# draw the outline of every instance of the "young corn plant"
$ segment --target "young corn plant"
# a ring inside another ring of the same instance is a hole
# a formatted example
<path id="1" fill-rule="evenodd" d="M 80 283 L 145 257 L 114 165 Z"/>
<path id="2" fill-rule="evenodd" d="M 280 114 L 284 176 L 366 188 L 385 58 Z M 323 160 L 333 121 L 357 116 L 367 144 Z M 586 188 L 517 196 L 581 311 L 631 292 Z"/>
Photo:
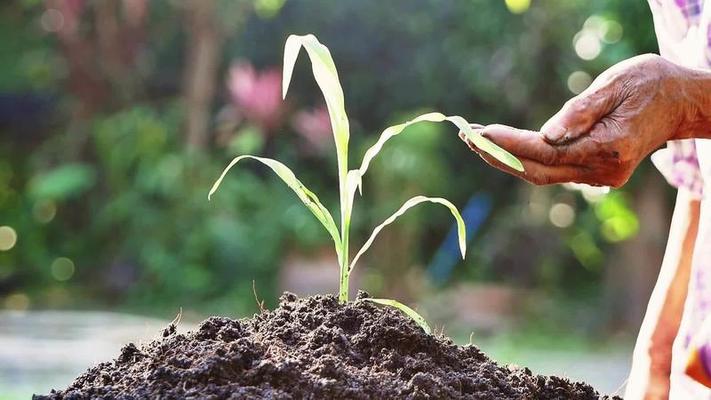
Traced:
<path id="1" fill-rule="evenodd" d="M 477 147 L 511 168 L 522 171 L 522 163 L 512 155 L 474 131 L 466 120 L 459 116 L 448 116 L 435 112 L 424 114 L 404 123 L 389 127 L 383 131 L 375 144 L 367 150 L 359 167 L 350 171 L 348 161 L 349 123 L 344 104 L 344 97 L 335 65 L 328 48 L 319 42 L 313 34 L 302 36 L 290 35 L 285 43 L 283 72 L 282 95 L 286 97 L 297 57 L 302 47 L 306 50 L 311 62 L 314 77 L 325 99 L 336 146 L 340 201 L 340 223 L 337 225 L 332 215 L 315 194 L 306 187 L 287 166 L 277 160 L 250 155 L 243 155 L 233 159 L 213 185 L 208 195 L 208 199 L 214 194 L 230 169 L 244 159 L 256 160 L 271 168 L 292 190 L 321 223 L 333 240 L 339 263 L 339 301 L 346 304 L 349 294 L 349 277 L 361 256 L 369 249 L 382 229 L 393 222 L 410 208 L 426 202 L 439 204 L 449 209 L 456 222 L 461 256 L 465 257 L 466 243 L 464 222 L 457 208 L 447 199 L 436 197 L 417 196 L 408 200 L 392 215 L 375 228 L 368 239 L 351 260 L 350 255 L 350 225 L 356 191 L 362 194 L 362 180 L 371 162 L 388 140 L 402 132 L 410 125 L 425 121 L 432 122 L 450 121 Z M 406 305 L 390 299 L 367 299 L 377 303 L 396 307 L 411 317 L 429 334 L 430 328 L 422 317 Z"/>

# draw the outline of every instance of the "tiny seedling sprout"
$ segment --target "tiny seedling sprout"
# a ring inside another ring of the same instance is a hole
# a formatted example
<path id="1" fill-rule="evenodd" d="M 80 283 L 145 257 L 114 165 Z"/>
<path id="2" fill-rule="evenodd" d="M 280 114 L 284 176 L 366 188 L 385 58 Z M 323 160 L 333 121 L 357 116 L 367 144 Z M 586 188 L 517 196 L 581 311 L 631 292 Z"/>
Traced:
<path id="1" fill-rule="evenodd" d="M 412 207 L 425 202 L 440 204 L 448 208 L 456 221 L 460 250 L 464 259 L 466 249 L 465 228 L 464 222 L 457 208 L 448 200 L 436 197 L 416 196 L 408 200 L 391 216 L 375 228 L 369 238 L 352 259 L 350 259 L 350 224 L 356 190 L 362 194 L 362 180 L 372 160 L 388 140 L 399 134 L 410 125 L 420 122 L 451 122 L 477 147 L 511 168 L 522 171 L 523 167 L 518 159 L 474 131 L 466 120 L 459 116 L 447 116 L 436 112 L 424 114 L 404 123 L 389 127 L 382 132 L 377 142 L 367 150 L 359 168 L 350 171 L 348 165 L 349 123 L 345 109 L 344 98 L 334 61 L 327 47 L 320 43 L 314 35 L 290 35 L 285 43 L 282 90 L 283 98 L 287 93 L 297 57 L 303 46 L 310 59 L 314 77 L 325 99 L 336 146 L 340 205 L 340 222 L 338 226 L 331 214 L 314 193 L 309 190 L 287 166 L 277 160 L 249 155 L 242 155 L 232 160 L 211 188 L 208 199 L 213 195 L 230 169 L 241 160 L 253 159 L 266 165 L 289 186 L 326 229 L 334 243 L 339 265 L 339 302 L 347 303 L 349 294 L 349 276 L 357 262 L 373 243 L 380 231 Z M 425 320 L 408 306 L 391 299 L 367 299 L 373 302 L 396 307 L 412 318 L 429 334 L 430 329 Z"/>

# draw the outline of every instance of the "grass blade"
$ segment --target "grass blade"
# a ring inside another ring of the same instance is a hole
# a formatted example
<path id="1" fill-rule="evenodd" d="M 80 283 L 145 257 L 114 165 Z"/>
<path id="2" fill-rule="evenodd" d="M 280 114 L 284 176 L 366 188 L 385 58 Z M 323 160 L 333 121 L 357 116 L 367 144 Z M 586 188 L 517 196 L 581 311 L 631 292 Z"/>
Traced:
<path id="1" fill-rule="evenodd" d="M 294 66 L 301 48 L 305 49 L 311 61 L 313 75 L 323 95 L 326 102 L 335 141 L 339 166 L 339 178 L 343 180 L 342 185 L 345 185 L 345 176 L 347 169 L 347 159 L 349 136 L 349 124 L 345 108 L 344 97 L 334 62 L 327 47 L 320 43 L 314 35 L 290 35 L 285 43 L 283 72 L 282 95 L 286 96 L 293 72 Z"/>
<path id="2" fill-rule="evenodd" d="M 367 150 L 363 158 L 359 171 L 362 177 L 367 170 L 372 159 L 379 153 L 386 142 L 393 137 L 401 133 L 404 129 L 413 124 L 424 121 L 435 122 L 441 122 L 447 119 L 446 115 L 436 112 L 421 115 L 413 119 L 403 123 L 386 128 L 381 134 L 377 142 Z"/>
<path id="3" fill-rule="evenodd" d="M 335 142 L 338 168 L 340 211 L 340 239 L 337 243 L 337 250 L 339 257 L 340 278 L 339 293 L 339 301 L 343 303 L 348 300 L 348 274 L 350 210 L 353 200 L 349 200 L 347 188 L 349 128 L 349 123 L 345 109 L 344 98 L 334 61 L 327 47 L 320 43 L 314 35 L 309 34 L 304 36 L 290 35 L 285 43 L 282 90 L 282 96 L 286 96 L 293 73 L 295 63 L 301 48 L 305 48 L 310 59 L 314 77 L 325 99 Z"/>
<path id="4" fill-rule="evenodd" d="M 362 177 L 365 174 L 372 160 L 380 151 L 385 143 L 393 137 L 399 134 L 410 125 L 420 122 L 441 122 L 447 120 L 459 128 L 476 146 L 508 166 L 519 171 L 523 171 L 523 167 L 520 161 L 516 157 L 471 129 L 470 124 L 463 118 L 459 116 L 449 116 L 436 112 L 421 115 L 407 122 L 389 127 L 382 132 L 377 142 L 366 151 L 359 169 Z"/>
<path id="5" fill-rule="evenodd" d="M 231 162 L 224 170 L 220 176 L 213 185 L 208 195 L 208 201 L 218 188 L 230 169 L 240 161 L 247 158 L 261 162 L 269 167 L 296 193 L 299 198 L 324 226 L 334 241 L 337 251 L 340 251 L 340 236 L 336 225 L 330 213 L 322 204 L 316 195 L 303 185 L 303 184 L 287 166 L 277 160 L 249 155 L 244 155 L 234 158 Z"/>
<path id="6" fill-rule="evenodd" d="M 394 307 L 400 310 L 415 321 L 427 334 L 431 334 L 431 329 L 425 319 L 418 313 L 414 310 L 408 306 L 395 300 L 390 299 L 370 298 L 366 298 L 363 300 L 369 301 L 380 304 Z"/>
<path id="7" fill-rule="evenodd" d="M 373 230 L 372 234 L 353 259 L 350 265 L 350 270 L 352 271 L 359 258 L 367 251 L 374 241 L 381 230 L 386 226 L 392 223 L 409 209 L 421 203 L 426 202 L 441 204 L 448 208 L 455 219 L 457 223 L 459 243 L 460 250 L 463 258 L 465 257 L 466 247 L 466 230 L 464 222 L 458 210 L 452 203 L 445 199 L 422 196 L 416 196 L 407 201 L 391 216 Z"/>
<path id="8" fill-rule="evenodd" d="M 464 118 L 457 116 L 448 117 L 448 120 L 457 126 L 473 144 L 499 161 L 513 169 L 520 172 L 525 171 L 520 160 L 504 149 L 484 137 L 479 133 L 473 130 L 468 122 Z"/>

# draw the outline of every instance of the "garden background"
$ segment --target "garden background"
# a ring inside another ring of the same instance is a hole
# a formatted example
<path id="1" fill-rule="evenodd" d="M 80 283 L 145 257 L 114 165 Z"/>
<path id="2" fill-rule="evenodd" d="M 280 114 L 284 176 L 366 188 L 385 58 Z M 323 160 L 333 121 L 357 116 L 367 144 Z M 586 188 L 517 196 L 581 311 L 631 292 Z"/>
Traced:
<path id="1" fill-rule="evenodd" d="M 0 399 L 20 398 L 62 384 L 90 364 L 116 355 L 121 343 L 107 342 L 103 352 L 75 340 L 125 327 L 127 340 L 145 336 L 146 326 L 161 326 L 181 312 L 186 326 L 212 314 L 243 317 L 259 311 L 255 296 L 273 308 L 283 289 L 305 294 L 337 291 L 337 264 L 328 235 L 285 185 L 260 165 L 245 165 L 233 171 L 210 202 L 206 193 L 227 162 L 237 154 L 254 153 L 283 160 L 334 211 L 337 206 L 337 179 L 334 147 L 328 117 L 305 57 L 298 62 L 289 98 L 281 101 L 281 65 L 284 41 L 290 33 L 315 33 L 331 50 L 339 72 L 351 125 L 351 156 L 359 158 L 383 128 L 432 109 L 485 124 L 498 122 L 535 130 L 570 97 L 583 90 L 598 73 L 628 57 L 657 50 L 650 12 L 645 1 L 527 0 L 94 0 L 17 0 L 0 6 L 0 310 Z M 464 212 L 470 230 L 467 260 L 457 260 L 450 215 L 443 209 L 422 206 L 388 228 L 360 265 L 350 286 L 417 306 L 435 327 L 465 344 L 470 338 L 499 359 L 589 380 L 612 392 L 624 382 L 629 353 L 659 268 L 674 195 L 647 160 L 623 189 L 606 193 L 562 187 L 533 187 L 488 167 L 462 143 L 451 125 L 419 124 L 387 144 L 366 178 L 363 197 L 356 200 L 354 243 L 362 243 L 374 226 L 415 193 L 447 197 Z M 72 342 L 74 351 L 90 353 L 84 358 L 61 352 Z"/>

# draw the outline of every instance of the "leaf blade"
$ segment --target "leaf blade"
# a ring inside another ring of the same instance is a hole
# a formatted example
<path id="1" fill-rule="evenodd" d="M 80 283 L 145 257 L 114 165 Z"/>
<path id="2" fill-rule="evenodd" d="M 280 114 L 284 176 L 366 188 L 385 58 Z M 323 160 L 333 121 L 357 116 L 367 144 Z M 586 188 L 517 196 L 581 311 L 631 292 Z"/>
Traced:
<path id="1" fill-rule="evenodd" d="M 344 96 L 335 65 L 329 50 L 312 34 L 305 35 L 290 35 L 285 43 L 282 88 L 282 96 L 286 96 L 293 72 L 294 66 L 301 48 L 306 50 L 311 62 L 313 75 L 325 99 L 336 145 L 339 167 L 339 171 L 347 171 L 347 157 L 349 137 L 349 123 L 345 109 Z"/>
<path id="2" fill-rule="evenodd" d="M 359 169 L 361 176 L 363 176 L 367 170 L 372 160 L 382 149 L 385 143 L 393 137 L 401 133 L 404 129 L 413 124 L 424 121 L 435 122 L 439 122 L 444 121 L 447 117 L 441 113 L 435 112 L 423 114 L 403 123 L 391 126 L 385 129 L 381 134 L 376 143 L 367 149 Z"/>
<path id="3" fill-rule="evenodd" d="M 425 319 L 418 313 L 413 309 L 406 305 L 395 300 L 390 299 L 372 298 L 365 298 L 364 300 L 397 308 L 408 316 L 412 319 L 424 330 L 427 335 L 431 334 L 431 329 Z"/>
<path id="4" fill-rule="evenodd" d="M 457 225 L 458 241 L 462 258 L 465 258 L 466 248 L 466 229 L 463 218 L 455 206 L 450 202 L 443 198 L 420 196 L 415 196 L 407 201 L 393 214 L 375 228 L 368 239 L 358 252 L 351 262 L 349 269 L 352 271 L 360 257 L 367 251 L 374 241 L 381 230 L 386 226 L 390 224 L 412 207 L 425 202 L 429 202 L 443 205 L 448 208 L 450 212 L 455 218 Z"/>
<path id="5" fill-rule="evenodd" d="M 508 166 L 519 171 L 523 171 L 523 167 L 520 161 L 514 156 L 504 149 L 475 132 L 467 121 L 463 118 L 459 116 L 449 116 L 436 112 L 432 112 L 417 116 L 413 119 L 397 125 L 390 126 L 383 131 L 376 143 L 367 150 L 364 156 L 359 171 L 363 177 L 373 159 L 382 149 L 385 143 L 393 137 L 401 133 L 408 127 L 413 124 L 421 122 L 438 122 L 449 121 L 461 130 L 476 146 Z"/>
<path id="6" fill-rule="evenodd" d="M 215 192 L 216 192 L 229 170 L 239 162 L 244 159 L 252 159 L 258 161 L 267 166 L 290 187 L 304 204 L 314 215 L 326 229 L 334 241 L 337 250 L 340 249 L 340 234 L 333 218 L 330 213 L 322 204 L 316 195 L 307 188 L 295 175 L 292 170 L 282 163 L 273 159 L 249 155 L 243 155 L 233 159 L 223 171 L 219 178 L 215 181 L 208 194 L 208 201 Z"/>
<path id="7" fill-rule="evenodd" d="M 524 168 L 520 160 L 512 154 L 481 135 L 480 133 L 474 131 L 469 124 L 464 118 L 457 116 L 451 116 L 449 120 L 459 128 L 465 134 L 466 138 L 470 141 L 477 147 L 509 167 L 519 172 L 523 172 Z"/>

